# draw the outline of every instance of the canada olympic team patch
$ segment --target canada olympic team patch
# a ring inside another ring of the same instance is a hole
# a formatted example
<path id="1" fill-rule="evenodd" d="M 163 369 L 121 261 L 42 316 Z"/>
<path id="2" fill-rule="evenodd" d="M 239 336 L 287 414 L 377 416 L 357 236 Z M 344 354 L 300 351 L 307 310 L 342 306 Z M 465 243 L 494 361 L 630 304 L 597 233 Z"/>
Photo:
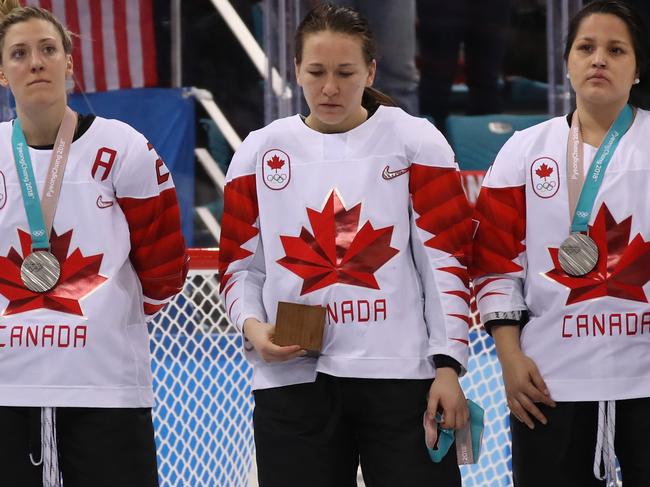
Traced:
<path id="1" fill-rule="evenodd" d="M 559 167 L 556 161 L 548 157 L 542 157 L 533 161 L 530 169 L 531 177 L 531 182 L 532 188 L 536 195 L 545 199 L 553 197 L 558 192 L 560 184 L 559 171 Z"/>
<path id="2" fill-rule="evenodd" d="M 291 177 L 290 157 L 284 151 L 277 149 L 268 150 L 263 156 L 262 161 L 262 175 L 264 184 L 270 189 L 275 190 L 279 190 L 283 189 L 289 184 Z"/>

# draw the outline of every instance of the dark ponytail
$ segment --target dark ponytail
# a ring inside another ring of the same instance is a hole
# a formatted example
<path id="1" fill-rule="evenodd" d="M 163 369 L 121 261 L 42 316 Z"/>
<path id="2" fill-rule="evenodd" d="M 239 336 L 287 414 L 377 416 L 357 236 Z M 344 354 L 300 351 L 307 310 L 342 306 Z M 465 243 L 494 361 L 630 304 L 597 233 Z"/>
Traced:
<path id="1" fill-rule="evenodd" d="M 398 106 L 396 102 L 388 95 L 377 89 L 372 87 L 366 87 L 363 94 L 361 103 L 363 107 L 369 111 L 369 112 L 373 112 L 377 107 L 381 105 L 394 107 Z"/>
<path id="2" fill-rule="evenodd" d="M 369 65 L 376 57 L 376 41 L 366 19 L 357 11 L 353 9 L 325 3 L 318 6 L 309 11 L 298 27 L 295 36 L 296 60 L 297 64 L 301 64 L 304 40 L 307 35 L 324 31 L 330 31 L 355 36 L 362 40 L 362 50 L 365 62 Z M 364 108 L 373 112 L 379 105 L 392 106 L 397 106 L 394 100 L 383 92 L 371 87 L 365 87 L 361 103 Z"/>

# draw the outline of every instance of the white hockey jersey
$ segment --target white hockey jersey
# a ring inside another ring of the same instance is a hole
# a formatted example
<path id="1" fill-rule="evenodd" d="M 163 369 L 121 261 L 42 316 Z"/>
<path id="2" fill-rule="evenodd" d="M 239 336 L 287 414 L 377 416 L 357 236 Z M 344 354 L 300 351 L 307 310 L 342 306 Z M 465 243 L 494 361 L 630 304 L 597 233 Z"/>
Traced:
<path id="1" fill-rule="evenodd" d="M 599 260 L 595 269 L 583 277 L 572 277 L 563 272 L 558 262 L 558 247 L 571 233 L 566 171 L 567 141 L 569 126 L 565 117 L 556 118 L 516 134 L 505 144 L 484 181 L 475 212 L 479 225 L 475 238 L 472 274 L 481 315 L 502 311 L 528 310 L 530 318 L 521 335 L 522 351 L 536 362 L 555 401 L 579 401 L 612 400 L 650 396 L 650 214 L 650 169 L 647 139 L 650 132 L 650 113 L 639 109 L 633 124 L 621 140 L 607 169 L 592 212 L 589 233 L 599 247 Z M 584 161 L 586 174 L 597 149 L 585 144 Z"/>
<path id="2" fill-rule="evenodd" d="M 468 275 L 463 261 L 470 239 L 470 212 L 451 150 L 442 135 L 426 120 L 411 117 L 398 108 L 380 107 L 367 121 L 346 133 L 324 134 L 310 129 L 298 115 L 276 121 L 247 137 L 231 162 L 224 196 L 225 204 L 220 251 L 221 296 L 231 319 L 240 328 L 248 317 L 274 323 L 279 300 L 326 307 L 326 325 L 322 356 L 272 364 L 264 363 L 252 349 L 247 352 L 254 365 L 254 389 L 314 381 L 317 371 L 341 377 L 387 378 L 431 378 L 435 374 L 431 356 L 439 354 L 450 356 L 466 368 L 468 347 Z"/>
<path id="3" fill-rule="evenodd" d="M 12 123 L 0 123 L 0 144 L 3 148 L 0 164 L 0 406 L 105 407 L 149 407 L 153 402 L 148 336 L 145 314 L 152 315 L 174 294 L 180 290 L 185 276 L 185 253 L 176 195 L 171 176 L 153 148 L 142 135 L 125 123 L 98 118 L 72 143 L 50 240 L 51 250 L 61 264 L 61 279 L 53 289 L 45 293 L 34 293 L 25 288 L 20 277 L 20 267 L 24 257 L 30 253 L 30 234 L 11 146 Z M 41 195 L 52 151 L 29 148 L 38 188 Z"/>

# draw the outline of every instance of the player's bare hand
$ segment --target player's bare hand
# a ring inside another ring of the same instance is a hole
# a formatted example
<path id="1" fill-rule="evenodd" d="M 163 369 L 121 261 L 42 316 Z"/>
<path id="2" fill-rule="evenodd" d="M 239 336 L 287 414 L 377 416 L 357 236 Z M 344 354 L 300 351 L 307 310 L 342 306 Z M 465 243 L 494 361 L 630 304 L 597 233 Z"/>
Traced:
<path id="1" fill-rule="evenodd" d="M 437 425 L 435 421 L 436 412 L 440 411 L 443 420 L 439 426 L 449 429 L 461 429 L 469 422 L 469 412 L 464 394 L 458 380 L 458 376 L 452 368 L 441 368 L 436 371 L 436 378 L 431 385 L 428 396 L 428 404 L 424 422 L 425 430 L 425 440 L 428 447 L 432 448 L 437 438 Z"/>
<path id="2" fill-rule="evenodd" d="M 534 429 L 535 424 L 531 416 L 543 424 L 547 424 L 547 419 L 535 403 L 542 403 L 555 408 L 555 403 L 552 399 L 548 389 L 536 365 L 532 359 L 520 352 L 513 352 L 502 358 L 501 363 L 508 405 L 513 415 L 520 421 L 526 424 L 530 429 Z"/>
<path id="3" fill-rule="evenodd" d="M 260 356 L 266 362 L 280 362 L 296 358 L 305 356 L 307 352 L 298 345 L 282 346 L 276 345 L 273 341 L 275 331 L 275 327 L 268 323 L 263 323 L 258 320 L 250 318 L 245 321 L 243 327 L 244 335 L 253 346 Z"/>

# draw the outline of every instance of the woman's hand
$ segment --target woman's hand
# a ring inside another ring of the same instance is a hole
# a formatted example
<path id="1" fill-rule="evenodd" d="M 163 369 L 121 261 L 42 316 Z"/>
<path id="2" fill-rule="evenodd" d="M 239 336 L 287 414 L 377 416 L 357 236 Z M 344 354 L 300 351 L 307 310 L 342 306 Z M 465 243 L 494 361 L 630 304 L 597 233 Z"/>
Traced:
<path id="1" fill-rule="evenodd" d="M 438 426 L 435 420 L 436 413 L 441 409 L 443 422 L 439 426 L 449 429 L 460 429 L 467 425 L 469 418 L 469 412 L 464 394 L 458 380 L 458 376 L 452 368 L 446 367 L 437 369 L 436 373 L 436 377 L 429 390 L 427 411 L 425 415 L 424 428 L 425 426 L 425 440 L 427 447 L 433 448 L 437 439 L 437 430 Z"/>
<path id="2" fill-rule="evenodd" d="M 521 422 L 525 423 L 530 429 L 534 429 L 534 422 L 530 415 L 533 416 L 543 424 L 547 424 L 547 420 L 535 403 L 542 403 L 555 408 L 555 403 L 550 396 L 548 389 L 534 361 L 520 351 L 514 351 L 501 358 L 501 364 L 508 405 L 513 415 Z"/>
<path id="3" fill-rule="evenodd" d="M 304 356 L 308 353 L 298 345 L 283 346 L 279 346 L 273 343 L 273 339 L 275 330 L 275 326 L 268 323 L 264 323 L 252 318 L 250 318 L 244 321 L 243 328 L 244 336 L 251 343 L 262 359 L 266 362 L 280 362 Z"/>
<path id="4" fill-rule="evenodd" d="M 534 429 L 534 423 L 529 414 L 538 419 L 542 424 L 546 424 L 547 420 L 535 403 L 543 403 L 551 407 L 555 407 L 555 403 L 550 396 L 548 389 L 534 361 L 523 353 L 520 346 L 520 326 L 502 325 L 494 325 L 492 329 L 492 334 L 495 341 L 498 357 L 502 370 L 508 405 L 513 415 L 521 422 L 525 423 L 530 429 Z"/>

